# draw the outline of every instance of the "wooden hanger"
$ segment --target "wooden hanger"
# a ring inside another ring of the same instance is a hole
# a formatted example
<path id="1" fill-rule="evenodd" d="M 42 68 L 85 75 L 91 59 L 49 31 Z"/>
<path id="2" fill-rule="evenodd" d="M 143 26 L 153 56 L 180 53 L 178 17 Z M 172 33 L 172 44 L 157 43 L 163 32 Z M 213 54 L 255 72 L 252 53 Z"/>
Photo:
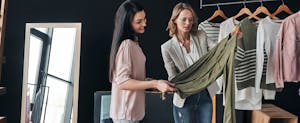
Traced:
<path id="1" fill-rule="evenodd" d="M 253 15 L 251 11 L 246 7 L 245 3 L 242 4 L 244 4 L 244 8 L 243 8 L 238 12 L 239 13 L 232 17 L 235 19 L 245 14 L 249 16 L 252 16 Z M 260 20 L 260 18 L 255 15 L 252 17 L 257 20 Z"/>
<path id="2" fill-rule="evenodd" d="M 291 14 L 295 13 L 291 11 L 287 5 L 285 5 L 283 0 L 282 1 L 282 3 L 272 15 L 275 16 L 281 12 L 286 12 L 286 13 L 291 15 Z"/>
<path id="3" fill-rule="evenodd" d="M 210 21 L 219 16 L 226 20 L 228 18 L 220 8 L 218 4 L 217 7 L 218 7 L 218 11 L 217 9 L 212 16 L 207 19 L 207 21 Z"/>
<path id="4" fill-rule="evenodd" d="M 253 17 L 258 15 L 258 14 L 262 13 L 266 15 L 271 17 L 273 19 L 278 19 L 278 17 L 272 15 L 266 7 L 264 6 L 263 5 L 262 0 L 261 2 L 261 6 L 257 8 L 255 12 L 254 11 L 253 15 L 252 15 L 248 18 L 253 18 Z"/>

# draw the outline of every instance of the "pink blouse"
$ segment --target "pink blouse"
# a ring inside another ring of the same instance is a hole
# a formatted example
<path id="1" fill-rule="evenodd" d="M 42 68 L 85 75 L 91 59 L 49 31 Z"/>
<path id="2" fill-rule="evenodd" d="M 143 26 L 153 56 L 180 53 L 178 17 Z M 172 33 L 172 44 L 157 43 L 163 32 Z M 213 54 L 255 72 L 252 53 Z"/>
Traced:
<path id="1" fill-rule="evenodd" d="M 145 80 L 145 65 L 146 59 L 138 43 L 128 39 L 121 43 L 115 58 L 115 68 L 113 72 L 112 85 L 111 95 L 110 116 L 113 119 L 138 121 L 142 120 L 145 114 L 145 90 L 122 90 L 118 89 L 118 85 L 130 79 Z"/>
<path id="2" fill-rule="evenodd" d="M 288 17 L 283 21 L 280 29 L 277 35 L 276 48 L 275 59 L 276 57 L 275 64 L 275 71 L 274 69 L 276 87 L 278 88 L 282 88 L 284 87 L 283 82 L 285 81 L 289 82 L 300 81 L 300 11 Z"/>

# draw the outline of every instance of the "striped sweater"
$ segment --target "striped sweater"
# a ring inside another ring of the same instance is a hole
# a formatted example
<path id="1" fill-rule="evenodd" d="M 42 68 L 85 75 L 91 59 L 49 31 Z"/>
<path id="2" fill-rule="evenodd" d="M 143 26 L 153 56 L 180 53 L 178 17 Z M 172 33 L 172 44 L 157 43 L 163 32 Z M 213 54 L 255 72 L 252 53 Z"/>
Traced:
<path id="1" fill-rule="evenodd" d="M 256 71 L 256 37 L 257 27 L 255 23 L 251 22 L 252 21 L 246 18 L 247 19 L 243 19 L 240 23 L 241 32 L 243 33 L 243 38 L 239 41 L 237 42 L 237 46 L 235 66 L 236 83 L 239 90 L 245 88 L 250 87 L 254 87 L 255 83 Z"/>
<path id="2" fill-rule="evenodd" d="M 218 38 L 220 27 L 220 23 L 215 23 L 209 22 L 206 20 L 202 22 L 198 25 L 198 30 L 203 30 L 206 34 L 209 40 L 208 44 L 210 49 L 217 45 L 218 43 Z"/>

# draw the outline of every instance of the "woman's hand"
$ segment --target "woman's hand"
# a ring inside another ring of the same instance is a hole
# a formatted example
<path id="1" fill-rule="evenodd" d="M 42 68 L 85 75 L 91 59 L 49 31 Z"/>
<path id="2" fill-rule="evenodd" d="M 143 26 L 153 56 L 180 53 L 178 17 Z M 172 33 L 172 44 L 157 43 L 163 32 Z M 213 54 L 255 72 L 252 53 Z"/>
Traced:
<path id="1" fill-rule="evenodd" d="M 241 39 L 243 35 L 242 31 L 241 33 L 240 31 L 240 27 L 238 26 L 236 26 L 230 34 L 230 36 L 233 36 L 234 34 L 238 34 L 238 39 Z"/>
<path id="2" fill-rule="evenodd" d="M 165 80 L 155 80 L 156 82 L 156 86 L 155 86 L 158 91 L 159 89 L 159 91 L 164 93 L 167 92 L 173 92 L 177 90 L 173 87 L 175 84 Z"/>

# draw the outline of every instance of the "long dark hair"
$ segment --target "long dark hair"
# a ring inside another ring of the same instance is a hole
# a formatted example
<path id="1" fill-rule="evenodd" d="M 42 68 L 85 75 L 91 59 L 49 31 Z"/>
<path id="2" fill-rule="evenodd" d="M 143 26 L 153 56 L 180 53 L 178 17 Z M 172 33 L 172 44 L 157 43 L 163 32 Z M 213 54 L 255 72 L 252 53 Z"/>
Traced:
<path id="1" fill-rule="evenodd" d="M 133 20 L 134 15 L 138 12 L 143 11 L 144 9 L 141 5 L 136 2 L 132 0 L 127 0 L 121 4 L 118 9 L 115 16 L 115 22 L 113 36 L 110 55 L 110 60 L 109 65 L 110 63 L 109 70 L 109 80 L 111 83 L 112 79 L 113 73 L 112 73 L 115 67 L 115 58 L 120 45 L 125 39 L 130 39 L 134 41 L 136 41 L 136 35 L 132 27 L 131 23 Z"/>

